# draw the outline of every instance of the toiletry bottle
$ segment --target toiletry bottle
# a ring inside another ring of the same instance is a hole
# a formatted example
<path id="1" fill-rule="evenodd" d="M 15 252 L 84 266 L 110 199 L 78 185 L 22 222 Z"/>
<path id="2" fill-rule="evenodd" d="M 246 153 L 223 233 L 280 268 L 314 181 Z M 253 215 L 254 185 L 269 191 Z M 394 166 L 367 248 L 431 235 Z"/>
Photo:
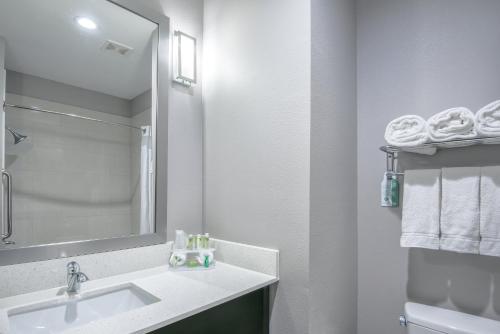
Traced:
<path id="1" fill-rule="evenodd" d="M 203 249 L 207 249 L 208 248 L 207 245 L 208 244 L 207 240 L 207 236 L 206 235 L 202 235 L 200 236 L 201 240 L 201 247 L 199 248 Z"/>
<path id="2" fill-rule="evenodd" d="M 188 237 L 188 243 L 187 248 L 190 250 L 194 250 L 195 248 L 194 244 L 195 242 L 194 237 L 191 233 Z"/>
<path id="3" fill-rule="evenodd" d="M 209 233 L 205 233 L 205 248 L 208 249 L 210 248 L 210 238 Z"/>
<path id="4" fill-rule="evenodd" d="M 397 175 L 393 174 L 390 181 L 391 204 L 392 207 L 398 207 L 399 205 L 399 182 L 397 178 Z"/>
<path id="5" fill-rule="evenodd" d="M 209 255 L 205 255 L 204 258 L 204 266 L 205 268 L 209 268 L 210 266 L 210 260 Z"/>
<path id="6" fill-rule="evenodd" d="M 384 207 L 392 207 L 392 202 L 391 204 L 392 199 L 391 190 L 391 183 L 392 179 L 390 175 L 389 176 L 387 172 L 385 172 L 381 184 L 381 206 Z"/>
<path id="7" fill-rule="evenodd" d="M 185 249 L 186 247 L 186 235 L 184 231 L 182 230 L 177 230 L 175 231 L 176 235 L 174 244 L 174 248 L 177 249 Z"/>
<path id="8" fill-rule="evenodd" d="M 193 235 L 193 247 L 192 249 L 194 250 L 198 249 L 198 239 L 196 235 Z"/>

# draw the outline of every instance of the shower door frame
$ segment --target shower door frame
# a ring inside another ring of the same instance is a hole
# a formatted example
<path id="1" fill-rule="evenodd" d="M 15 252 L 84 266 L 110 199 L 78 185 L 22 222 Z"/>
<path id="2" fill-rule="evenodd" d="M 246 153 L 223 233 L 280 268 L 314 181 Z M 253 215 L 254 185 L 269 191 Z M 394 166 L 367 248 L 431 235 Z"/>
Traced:
<path id="1" fill-rule="evenodd" d="M 170 65 L 171 61 L 170 48 L 170 19 L 157 13 L 145 6 L 137 2 L 118 0 L 102 0 L 108 1 L 119 7 L 123 8 L 158 25 L 158 37 L 152 63 L 152 126 L 154 161 L 155 171 L 154 175 L 155 193 L 153 207 L 155 214 L 155 234 L 135 235 L 112 238 L 87 240 L 20 247 L 13 245 L 0 245 L 0 266 L 53 259 L 120 250 L 154 245 L 166 243 L 167 239 L 167 171 L 168 133 L 168 94 L 170 78 Z"/>

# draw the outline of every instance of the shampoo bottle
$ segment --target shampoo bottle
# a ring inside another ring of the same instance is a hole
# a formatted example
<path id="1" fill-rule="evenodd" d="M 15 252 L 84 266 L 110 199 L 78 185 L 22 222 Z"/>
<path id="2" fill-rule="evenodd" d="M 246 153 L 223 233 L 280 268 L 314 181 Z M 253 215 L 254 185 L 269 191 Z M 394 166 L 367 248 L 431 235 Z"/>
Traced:
<path id="1" fill-rule="evenodd" d="M 383 179 L 381 183 L 381 206 L 384 207 L 392 207 L 392 203 L 391 186 L 392 177 L 386 172 L 387 173 L 384 173 Z"/>

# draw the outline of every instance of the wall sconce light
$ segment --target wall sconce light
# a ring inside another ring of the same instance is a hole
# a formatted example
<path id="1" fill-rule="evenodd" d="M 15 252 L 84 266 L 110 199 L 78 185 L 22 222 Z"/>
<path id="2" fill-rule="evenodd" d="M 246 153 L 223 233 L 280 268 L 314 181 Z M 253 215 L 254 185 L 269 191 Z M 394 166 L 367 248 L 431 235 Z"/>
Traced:
<path id="1" fill-rule="evenodd" d="M 196 38 L 195 38 L 180 31 L 174 31 L 174 81 L 189 87 L 197 82 Z"/>

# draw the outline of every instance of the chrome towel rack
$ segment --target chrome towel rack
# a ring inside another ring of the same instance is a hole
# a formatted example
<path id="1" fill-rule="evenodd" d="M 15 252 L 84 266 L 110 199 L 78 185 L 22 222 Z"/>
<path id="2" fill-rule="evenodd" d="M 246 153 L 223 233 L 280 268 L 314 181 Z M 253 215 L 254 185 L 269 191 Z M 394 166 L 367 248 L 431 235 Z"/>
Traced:
<path id="1" fill-rule="evenodd" d="M 500 137 L 477 137 L 479 138 L 446 141 L 442 142 L 432 142 L 413 147 L 402 147 L 390 145 L 381 146 L 380 150 L 386 154 L 386 166 L 387 172 L 396 175 L 404 175 L 404 173 L 398 171 L 398 157 L 400 152 L 424 155 L 435 155 L 438 151 L 446 149 L 460 148 L 472 146 L 485 145 L 500 145 Z"/>
<path id="2" fill-rule="evenodd" d="M 390 149 L 385 149 L 388 147 L 384 146 L 380 148 L 380 149 L 386 153 L 386 174 L 389 176 L 397 176 L 404 175 L 404 173 L 398 172 L 398 155 L 399 151 L 394 151 Z"/>

